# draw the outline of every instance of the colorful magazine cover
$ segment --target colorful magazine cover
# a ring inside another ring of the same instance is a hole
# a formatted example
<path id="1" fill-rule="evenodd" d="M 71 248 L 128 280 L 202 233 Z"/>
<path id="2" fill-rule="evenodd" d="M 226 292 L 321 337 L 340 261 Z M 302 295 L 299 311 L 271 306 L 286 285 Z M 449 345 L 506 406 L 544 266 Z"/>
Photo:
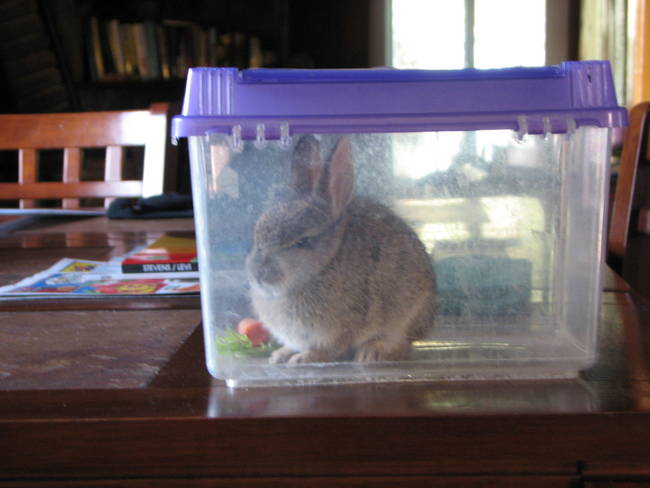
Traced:
<path id="1" fill-rule="evenodd" d="M 119 263 L 69 259 L 65 258 L 59 261 L 48 269 L 25 279 L 16 284 L 0 288 L 0 294 L 5 295 L 76 296 L 99 295 L 137 295 L 198 293 L 200 290 L 198 273 L 176 273 L 172 276 L 167 275 L 133 274 L 126 276 L 122 274 Z"/>

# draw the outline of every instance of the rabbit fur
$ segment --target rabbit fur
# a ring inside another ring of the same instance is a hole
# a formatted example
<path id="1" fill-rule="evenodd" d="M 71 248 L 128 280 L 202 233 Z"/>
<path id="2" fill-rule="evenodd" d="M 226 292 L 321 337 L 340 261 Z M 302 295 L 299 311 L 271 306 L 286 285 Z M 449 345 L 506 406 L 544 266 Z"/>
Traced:
<path id="1" fill-rule="evenodd" d="M 430 258 L 413 230 L 387 207 L 367 197 L 354 196 L 354 171 L 350 140 L 346 137 L 341 137 L 329 160 L 321 161 L 319 141 L 313 136 L 303 136 L 297 143 L 292 156 L 291 181 L 294 197 L 273 205 L 257 220 L 254 231 L 254 244 L 246 263 L 250 286 L 252 305 L 260 320 L 282 346 L 271 355 L 270 363 L 300 363 L 327 362 L 350 358 L 362 362 L 390 361 L 408 358 L 411 350 L 411 341 L 420 338 L 433 325 L 436 307 L 435 278 Z"/>

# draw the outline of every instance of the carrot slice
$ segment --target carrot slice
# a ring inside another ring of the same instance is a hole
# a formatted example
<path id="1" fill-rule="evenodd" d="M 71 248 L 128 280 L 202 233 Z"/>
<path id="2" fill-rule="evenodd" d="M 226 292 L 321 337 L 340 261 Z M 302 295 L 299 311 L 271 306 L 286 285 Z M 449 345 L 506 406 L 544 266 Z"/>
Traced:
<path id="1" fill-rule="evenodd" d="M 246 335 L 251 342 L 253 346 L 259 346 L 268 341 L 269 337 L 268 331 L 264 328 L 263 323 L 255 319 L 247 317 L 241 320 L 238 325 L 238 332 L 244 335 Z"/>

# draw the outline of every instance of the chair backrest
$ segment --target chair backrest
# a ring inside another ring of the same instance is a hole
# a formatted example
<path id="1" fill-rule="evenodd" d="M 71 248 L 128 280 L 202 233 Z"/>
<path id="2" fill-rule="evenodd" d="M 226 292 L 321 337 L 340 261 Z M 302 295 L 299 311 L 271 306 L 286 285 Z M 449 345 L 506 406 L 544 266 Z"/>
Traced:
<path id="1" fill-rule="evenodd" d="M 619 172 L 617 180 L 613 207 L 610 219 L 608 242 L 608 264 L 620 273 L 622 269 L 622 265 L 628 246 L 628 242 L 633 236 L 641 234 L 650 234 L 650 120 L 648 116 L 650 111 L 650 102 L 644 102 L 635 106 L 630 110 L 628 127 L 625 134 Z"/>
<path id="2" fill-rule="evenodd" d="M 118 197 L 144 197 L 163 193 L 175 184 L 175 159 L 171 153 L 169 131 L 170 103 L 155 103 L 147 110 L 33 114 L 0 114 L 0 151 L 18 150 L 18 182 L 0 182 L 0 200 L 18 200 L 20 208 L 37 208 L 40 200 L 61 200 L 61 208 L 70 209 L 86 208 L 80 206 L 80 199 L 103 199 L 103 206 L 107 207 L 111 200 Z M 61 181 L 39 181 L 39 156 L 43 150 L 62 150 L 63 157 Z M 105 153 L 100 153 L 104 160 L 103 176 L 102 180 L 85 181 L 82 170 L 84 151 L 105 147 Z M 125 153 L 128 147 L 143 147 L 142 179 L 123 179 L 123 167 L 125 163 Z"/>

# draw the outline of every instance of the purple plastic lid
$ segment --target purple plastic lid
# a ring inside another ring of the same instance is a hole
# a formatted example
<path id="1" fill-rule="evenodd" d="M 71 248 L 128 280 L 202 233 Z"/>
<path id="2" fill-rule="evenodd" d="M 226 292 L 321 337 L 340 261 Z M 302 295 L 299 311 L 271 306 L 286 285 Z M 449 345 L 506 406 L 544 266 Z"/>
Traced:
<path id="1" fill-rule="evenodd" d="M 174 138 L 215 133 L 231 133 L 236 129 L 245 140 L 260 137 L 275 139 L 283 134 L 429 131 L 450 130 L 510 129 L 528 133 L 567 133 L 580 126 L 621 127 L 627 125 L 627 111 L 617 104 L 609 61 L 584 61 L 539 68 L 510 68 L 486 70 L 402 70 L 387 68 L 339 70 L 252 69 L 240 71 L 235 68 L 193 68 L 189 70 L 182 114 L 173 119 L 172 134 Z"/>

